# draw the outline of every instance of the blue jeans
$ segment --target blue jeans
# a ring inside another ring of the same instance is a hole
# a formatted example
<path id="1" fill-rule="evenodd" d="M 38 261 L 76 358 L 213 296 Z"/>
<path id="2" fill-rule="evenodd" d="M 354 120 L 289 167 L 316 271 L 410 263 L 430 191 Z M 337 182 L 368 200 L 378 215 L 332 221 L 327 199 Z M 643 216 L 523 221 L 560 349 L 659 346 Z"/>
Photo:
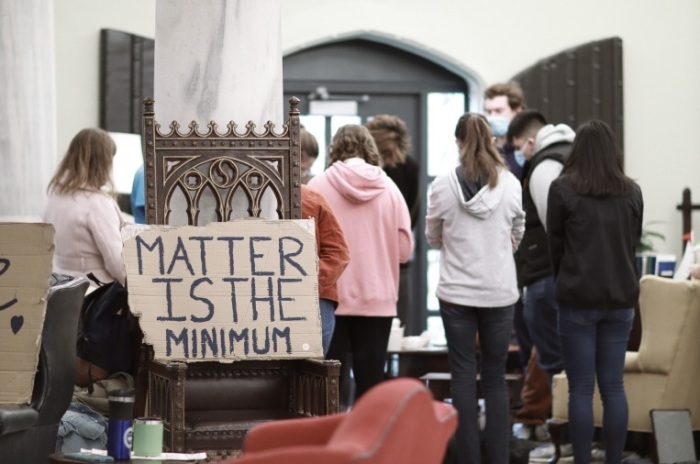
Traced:
<path id="1" fill-rule="evenodd" d="M 509 418 L 509 403 L 505 379 L 505 367 L 512 328 L 514 307 L 484 308 L 462 306 L 440 301 L 440 311 L 444 326 L 448 347 L 448 357 L 451 374 L 451 391 L 453 403 L 459 414 L 459 423 L 456 435 L 459 464 L 482 463 L 481 456 L 477 407 L 477 359 L 476 336 L 478 332 L 480 345 L 479 350 L 481 366 L 481 390 L 485 403 L 486 414 L 485 439 L 485 448 L 490 464 L 507 464 L 509 460 L 510 425 Z"/>
<path id="2" fill-rule="evenodd" d="M 324 355 L 325 357 L 327 354 L 332 337 L 335 325 L 335 316 L 334 312 L 337 304 L 331 300 L 320 298 L 319 301 L 321 320 L 322 330 L 322 343 Z"/>
<path id="3" fill-rule="evenodd" d="M 531 340 L 537 351 L 537 357 L 539 366 L 548 373 L 550 378 L 564 369 L 557 325 L 558 311 L 558 306 L 555 299 L 555 278 L 550 274 L 526 286 L 523 299 L 524 307 L 523 312 Z"/>
<path id="4" fill-rule="evenodd" d="M 596 376 L 604 407 L 603 424 L 603 437 L 605 444 L 605 464 L 619 464 L 622 460 L 628 422 L 628 408 L 623 381 L 625 354 L 634 316 L 634 308 L 617 310 L 597 309 L 583 309 L 561 308 L 559 318 L 559 329 L 563 357 L 569 384 L 569 426 L 575 464 L 589 464 L 591 455 L 591 445 L 594 431 L 592 402 Z"/>

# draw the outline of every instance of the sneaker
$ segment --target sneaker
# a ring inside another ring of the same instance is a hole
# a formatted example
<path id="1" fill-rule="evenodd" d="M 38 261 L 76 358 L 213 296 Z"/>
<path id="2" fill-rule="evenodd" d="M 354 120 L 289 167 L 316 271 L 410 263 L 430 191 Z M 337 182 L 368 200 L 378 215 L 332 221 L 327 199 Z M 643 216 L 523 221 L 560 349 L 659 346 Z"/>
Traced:
<path id="1" fill-rule="evenodd" d="M 597 448 L 593 448 L 591 451 L 591 462 L 604 462 L 605 460 L 605 453 L 604 449 Z"/>
<path id="2" fill-rule="evenodd" d="M 548 462 L 554 454 L 554 444 L 548 444 L 542 445 L 534 449 L 530 452 L 529 459 L 530 462 Z M 561 445 L 561 457 L 568 457 L 572 455 L 572 451 L 571 444 L 567 443 Z"/>
<path id="3" fill-rule="evenodd" d="M 549 441 L 549 437 L 547 427 L 545 424 L 537 425 L 534 429 L 533 438 L 534 440 L 544 442 Z"/>
<path id="4" fill-rule="evenodd" d="M 530 440 L 532 433 L 532 428 L 524 424 L 520 423 L 514 423 L 512 429 L 512 433 L 515 438 L 522 440 Z"/>

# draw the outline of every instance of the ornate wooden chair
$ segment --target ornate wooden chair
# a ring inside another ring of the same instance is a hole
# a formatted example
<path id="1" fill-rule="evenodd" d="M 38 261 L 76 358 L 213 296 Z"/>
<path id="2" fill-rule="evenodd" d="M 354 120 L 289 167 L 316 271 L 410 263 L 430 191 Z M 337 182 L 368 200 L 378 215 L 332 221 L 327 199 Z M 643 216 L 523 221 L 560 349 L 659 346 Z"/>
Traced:
<path id="1" fill-rule="evenodd" d="M 210 121 L 206 132 L 201 133 L 194 121 L 186 134 L 181 133 L 176 122 L 171 123 L 169 133 L 163 135 L 154 115 L 154 101 L 149 98 L 144 101 L 143 139 L 145 158 L 146 216 L 148 224 L 197 225 L 248 217 L 260 218 L 299 219 L 301 215 L 300 159 L 298 98 L 290 99 L 289 118 L 280 134 L 275 133 L 273 123 L 267 122 L 264 133 L 256 133 L 254 123 L 248 122 L 245 133 L 238 133 L 235 122 L 229 122 L 226 133 L 220 134 L 215 123 Z M 229 363 L 207 362 L 179 363 L 154 360 L 151 348 L 144 344 L 137 382 L 137 401 L 148 399 L 145 411 L 147 415 L 163 418 L 165 431 L 164 448 L 174 452 L 206 451 L 211 455 L 224 456 L 240 450 L 247 431 L 258 423 L 284 418 L 323 415 L 338 412 L 338 381 L 340 362 L 317 359 L 269 360 L 246 360 Z"/>

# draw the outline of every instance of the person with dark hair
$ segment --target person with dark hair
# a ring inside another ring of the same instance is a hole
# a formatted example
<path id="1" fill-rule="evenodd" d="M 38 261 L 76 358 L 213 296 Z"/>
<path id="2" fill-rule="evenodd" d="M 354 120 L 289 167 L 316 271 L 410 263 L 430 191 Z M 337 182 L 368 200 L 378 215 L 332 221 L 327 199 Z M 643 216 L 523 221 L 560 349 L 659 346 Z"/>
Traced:
<path id="1" fill-rule="evenodd" d="M 575 464 L 588 464 L 591 458 L 591 444 L 594 432 L 592 400 L 596 381 L 602 398 L 604 410 L 603 435 L 606 464 L 616 464 L 622 461 L 628 421 L 628 408 L 623 381 L 625 355 L 634 317 L 634 308 L 639 296 L 639 284 L 635 262 L 635 247 L 642 235 L 643 201 L 641 188 L 623 173 L 620 153 L 613 130 L 602 121 L 593 120 L 584 124 L 577 131 L 573 146 L 559 178 L 552 182 L 549 192 L 547 215 L 547 238 L 556 285 L 555 295 L 559 306 L 558 328 L 569 387 L 569 424 Z"/>
<path id="2" fill-rule="evenodd" d="M 53 261 L 53 272 L 75 276 L 84 276 L 92 272 L 102 283 L 117 281 L 124 285 L 126 278 L 126 271 L 122 258 L 122 242 L 120 230 L 125 223 L 114 197 L 112 174 L 113 159 L 116 153 L 116 145 L 109 133 L 97 128 L 85 128 L 74 136 L 65 155 L 48 185 L 48 201 L 42 216 L 44 222 L 53 224 L 55 231 L 55 249 Z"/>
<path id="3" fill-rule="evenodd" d="M 516 133 L 521 138 L 524 136 L 534 138 L 538 130 L 548 123 L 544 115 L 540 112 L 534 109 L 526 109 L 514 116 L 509 125 L 506 135 L 506 139 L 507 143 L 513 145 Z M 523 165 L 525 160 L 521 150 L 519 154 L 515 156 L 522 157 Z"/>
<path id="4" fill-rule="evenodd" d="M 399 116 L 383 114 L 374 117 L 365 124 L 373 137 L 383 161 L 382 168 L 389 178 L 393 180 L 401 192 L 409 210 L 411 221 L 411 230 L 415 229 L 420 207 L 420 191 L 419 164 L 408 154 L 411 150 L 411 138 L 405 123 Z M 400 265 L 399 299 L 397 305 L 397 314 L 402 323 L 406 328 L 406 335 L 418 335 L 421 329 L 414 321 L 415 317 L 409 311 L 413 309 L 411 296 L 412 284 L 411 265 L 412 259 Z"/>
<path id="5" fill-rule="evenodd" d="M 551 377 L 563 369 L 557 326 L 557 307 L 554 295 L 554 280 L 547 247 L 546 221 L 547 199 L 550 185 L 560 174 L 565 159 L 569 152 L 575 134 L 571 128 L 564 124 L 541 126 L 535 118 L 522 132 L 512 132 L 515 149 L 523 152 L 526 159 L 523 181 L 523 205 L 526 215 L 525 235 L 518 256 L 519 277 L 524 289 L 524 315 L 530 337 L 536 349 L 539 366 L 548 373 L 551 387 Z"/>
<path id="6" fill-rule="evenodd" d="M 372 135 L 365 126 L 352 124 L 340 127 L 333 138 L 329 155 L 329 167 L 310 181 L 309 186 L 321 192 L 331 205 L 344 234 L 350 255 L 350 262 L 337 282 L 338 304 L 335 313 L 335 327 L 326 358 L 346 361 L 351 353 L 351 365 L 356 384 L 356 399 L 383 380 L 391 323 L 397 312 L 396 308 L 399 280 L 399 264 L 409 259 L 414 245 L 408 209 L 398 188 L 380 168 L 381 159 Z M 349 380 L 346 376 L 341 375 L 342 385 Z"/>
<path id="7" fill-rule="evenodd" d="M 482 462 L 480 449 L 476 386 L 477 372 L 476 338 L 479 337 L 481 380 L 480 388 L 486 403 L 485 449 L 491 464 L 505 464 L 509 462 L 509 404 L 505 379 L 505 367 L 512 328 L 514 304 L 519 298 L 513 254 L 523 235 L 525 217 L 521 204 L 521 187 L 519 181 L 508 170 L 492 140 L 492 133 L 485 116 L 466 112 L 458 121 L 455 134 L 460 152 L 460 164 L 446 175 L 439 177 L 432 183 L 426 220 L 426 237 L 432 247 L 440 250 L 440 275 L 437 292 L 448 348 L 453 403 L 458 410 L 459 423 L 456 435 L 458 462 L 462 464 Z"/>
<path id="8" fill-rule="evenodd" d="M 534 345 L 533 338 L 524 314 L 524 304 L 521 299 L 520 304 L 516 306 L 514 321 L 515 332 L 519 347 L 519 356 L 524 375 L 524 379 L 521 392 L 522 407 L 514 413 L 514 435 L 518 438 L 527 439 L 534 438 L 542 440 L 546 435 L 546 421 L 550 414 L 552 400 L 549 383 L 548 374 L 539 367 L 538 362 L 537 350 Z M 515 157 L 522 163 L 533 154 L 532 150 L 537 132 L 548 123 L 542 113 L 532 109 L 527 109 L 520 112 L 511 120 L 506 137 L 508 145 L 514 146 L 516 135 L 518 139 L 518 148 L 514 152 Z M 523 270 L 519 268 L 523 264 L 522 256 L 528 252 L 521 248 L 516 255 L 516 262 L 518 266 L 519 285 L 522 291 L 523 283 Z M 528 156 L 524 153 L 523 149 L 528 150 Z"/>
<path id="9" fill-rule="evenodd" d="M 522 176 L 522 167 L 525 160 L 516 158 L 513 147 L 506 139 L 507 130 L 512 119 L 525 108 L 525 99 L 521 86 L 516 82 L 510 82 L 493 84 L 486 89 L 484 95 L 484 111 L 492 130 L 493 134 L 496 139 L 496 146 L 504 158 L 511 172 L 520 180 Z"/>

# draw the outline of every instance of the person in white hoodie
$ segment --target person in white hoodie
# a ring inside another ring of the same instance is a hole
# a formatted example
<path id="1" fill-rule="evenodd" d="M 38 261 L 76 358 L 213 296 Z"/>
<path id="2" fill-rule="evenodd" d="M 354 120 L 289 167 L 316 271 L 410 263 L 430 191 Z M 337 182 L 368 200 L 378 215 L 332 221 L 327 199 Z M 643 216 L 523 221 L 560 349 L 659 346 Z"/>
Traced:
<path id="1" fill-rule="evenodd" d="M 512 327 L 514 306 L 519 297 L 513 253 L 517 248 L 523 235 L 525 217 L 521 205 L 521 185 L 509 170 L 496 148 L 488 121 L 481 115 L 466 112 L 459 120 L 455 132 L 460 153 L 460 165 L 432 182 L 426 221 L 426 237 L 432 247 L 440 250 L 440 275 L 437 291 L 448 347 L 453 403 L 459 412 L 459 424 L 456 436 L 459 464 L 482 462 L 477 419 L 477 353 L 476 338 L 478 333 L 481 368 L 481 387 L 486 405 L 486 450 L 490 463 L 509 463 L 509 441 L 510 435 L 509 404 L 505 380 L 505 366 Z"/>
<path id="2" fill-rule="evenodd" d="M 359 125 L 347 125 L 340 128 L 333 137 L 327 170 L 311 179 L 308 185 L 322 193 L 331 205 L 340 225 L 350 252 L 350 263 L 337 281 L 338 297 L 335 327 L 326 359 L 337 359 L 344 362 L 352 355 L 351 364 L 356 384 L 356 399 L 384 379 L 384 369 L 392 320 L 397 314 L 397 307 L 399 279 L 399 265 L 409 259 L 413 250 L 413 242 L 409 210 L 399 189 L 380 167 L 381 159 L 375 141 L 367 128 Z M 343 374 L 341 381 L 343 387 L 347 379 Z"/>

